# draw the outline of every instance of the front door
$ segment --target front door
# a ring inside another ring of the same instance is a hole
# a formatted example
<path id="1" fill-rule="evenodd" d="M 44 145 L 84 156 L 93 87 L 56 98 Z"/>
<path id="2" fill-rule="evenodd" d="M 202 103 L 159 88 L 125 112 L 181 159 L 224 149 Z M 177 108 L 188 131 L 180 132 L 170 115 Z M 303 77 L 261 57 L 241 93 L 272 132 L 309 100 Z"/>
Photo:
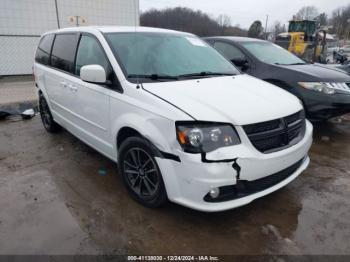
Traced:
<path id="1" fill-rule="evenodd" d="M 250 74 L 251 74 L 252 68 L 252 64 L 250 60 L 243 52 L 233 45 L 222 41 L 215 41 L 214 46 L 214 48 L 218 51 L 229 60 L 234 63 L 233 61 L 236 60 L 247 61 L 246 65 L 244 66 L 236 65 L 237 69 L 238 68 L 245 73 Z"/>
<path id="2" fill-rule="evenodd" d="M 100 151 L 108 155 L 112 155 L 113 151 L 113 141 L 110 134 L 110 92 L 115 92 L 106 84 L 97 84 L 84 82 L 80 78 L 80 69 L 86 65 L 100 65 L 105 69 L 107 77 L 107 81 L 114 82 L 113 78 L 114 74 L 111 66 L 98 40 L 93 35 L 87 34 L 82 34 L 78 47 L 74 72 L 77 77 L 69 83 L 68 88 L 73 95 L 73 111 L 75 115 L 75 121 L 76 127 L 80 133 L 81 138 L 89 143 Z"/>

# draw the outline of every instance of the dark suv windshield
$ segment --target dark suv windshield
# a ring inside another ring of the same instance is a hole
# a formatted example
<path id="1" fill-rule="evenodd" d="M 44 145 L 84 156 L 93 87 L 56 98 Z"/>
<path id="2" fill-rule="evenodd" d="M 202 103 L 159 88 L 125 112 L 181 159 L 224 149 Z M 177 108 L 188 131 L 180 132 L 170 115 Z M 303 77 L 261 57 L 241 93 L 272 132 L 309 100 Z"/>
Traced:
<path id="1" fill-rule="evenodd" d="M 305 64 L 305 62 L 299 58 L 281 47 L 271 43 L 267 42 L 246 42 L 242 43 L 243 47 L 248 50 L 248 51 L 258 59 L 263 62 L 270 64 L 288 65 L 299 64 Z"/>
<path id="2" fill-rule="evenodd" d="M 238 70 L 215 50 L 197 37 L 177 34 L 153 33 L 108 33 L 106 36 L 119 62 L 130 81 L 135 81 L 135 78 L 147 78 L 151 81 L 157 80 L 168 81 L 172 81 L 184 78 L 197 78 L 239 74 Z"/>

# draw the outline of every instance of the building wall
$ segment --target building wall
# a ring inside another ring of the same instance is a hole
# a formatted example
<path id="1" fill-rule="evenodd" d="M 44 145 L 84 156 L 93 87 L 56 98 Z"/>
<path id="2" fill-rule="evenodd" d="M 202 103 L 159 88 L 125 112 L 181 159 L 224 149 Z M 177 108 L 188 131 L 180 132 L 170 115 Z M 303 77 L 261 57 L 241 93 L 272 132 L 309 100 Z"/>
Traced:
<path id="1" fill-rule="evenodd" d="M 15 75 L 32 74 L 32 67 L 34 59 L 34 55 L 39 38 L 37 37 L 6 37 L 0 36 L 0 75 Z"/>
<path id="2" fill-rule="evenodd" d="M 69 20 L 73 17 L 80 16 L 79 23 L 84 26 L 93 25 L 139 25 L 139 0 L 0 0 L 0 75 L 8 75 L 31 74 L 34 54 L 41 34 L 47 31 L 59 28 L 76 26 L 76 22 Z M 84 18 L 85 23 L 81 23 Z"/>

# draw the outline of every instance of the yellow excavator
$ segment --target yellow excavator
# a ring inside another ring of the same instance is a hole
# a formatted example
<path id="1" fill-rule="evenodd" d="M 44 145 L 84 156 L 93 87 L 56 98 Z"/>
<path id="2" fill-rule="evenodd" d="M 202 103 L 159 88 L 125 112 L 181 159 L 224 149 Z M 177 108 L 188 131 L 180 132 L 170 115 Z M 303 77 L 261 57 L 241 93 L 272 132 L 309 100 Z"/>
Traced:
<path id="1" fill-rule="evenodd" d="M 326 60 L 326 52 L 327 54 L 326 45 L 326 30 L 320 29 L 317 28 L 316 20 L 293 20 L 289 22 L 289 27 L 288 32 L 277 35 L 275 42 L 278 45 L 286 49 L 290 52 L 296 55 L 306 61 L 311 63 L 316 62 L 324 63 Z"/>

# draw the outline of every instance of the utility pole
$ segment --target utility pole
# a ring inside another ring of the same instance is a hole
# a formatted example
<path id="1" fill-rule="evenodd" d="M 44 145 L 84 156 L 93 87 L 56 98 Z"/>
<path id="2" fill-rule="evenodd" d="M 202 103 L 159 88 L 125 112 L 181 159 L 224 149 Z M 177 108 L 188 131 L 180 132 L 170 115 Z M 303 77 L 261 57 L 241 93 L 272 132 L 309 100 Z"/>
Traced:
<path id="1" fill-rule="evenodd" d="M 269 15 L 266 16 L 265 30 L 265 40 L 267 40 L 267 29 L 268 23 Z"/>
<path id="2" fill-rule="evenodd" d="M 56 12 L 57 24 L 59 30 L 60 28 L 60 23 L 59 16 L 58 7 L 57 0 L 55 0 L 55 8 Z"/>

